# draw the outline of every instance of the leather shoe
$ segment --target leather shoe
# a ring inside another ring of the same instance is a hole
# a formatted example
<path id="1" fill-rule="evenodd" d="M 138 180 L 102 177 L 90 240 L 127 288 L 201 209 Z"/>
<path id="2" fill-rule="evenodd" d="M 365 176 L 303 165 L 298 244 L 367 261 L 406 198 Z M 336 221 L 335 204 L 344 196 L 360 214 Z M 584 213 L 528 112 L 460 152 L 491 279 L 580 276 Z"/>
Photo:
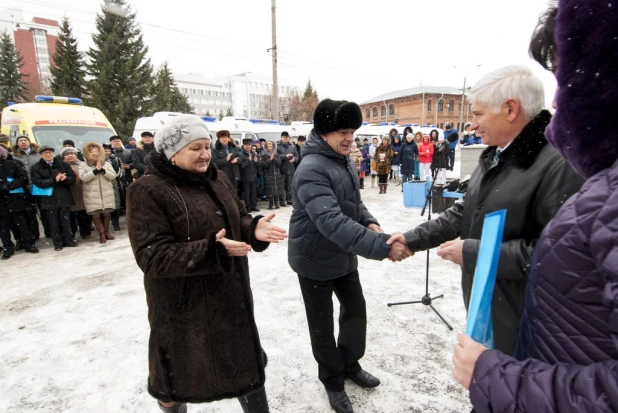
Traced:
<path id="1" fill-rule="evenodd" d="M 29 253 L 39 253 L 39 251 L 37 247 L 33 244 L 31 244 L 27 246 L 24 246 L 24 250 Z"/>
<path id="2" fill-rule="evenodd" d="M 14 247 L 6 247 L 8 248 L 4 248 L 4 252 L 1 259 L 4 260 L 6 260 L 10 258 L 14 255 Z"/>
<path id="3" fill-rule="evenodd" d="M 254 212 L 260 212 L 260 209 L 256 208 L 251 208 L 251 211 Z"/>
<path id="4" fill-rule="evenodd" d="M 380 380 L 366 371 L 361 369 L 358 373 L 348 375 L 347 377 L 351 379 L 353 382 L 362 387 L 368 388 L 372 388 L 376 387 L 380 385 Z"/>
<path id="5" fill-rule="evenodd" d="M 327 390 L 326 393 L 327 393 L 330 405 L 335 412 L 340 413 L 353 413 L 353 409 L 351 403 L 347 394 L 345 391 L 336 392 L 332 392 Z"/>

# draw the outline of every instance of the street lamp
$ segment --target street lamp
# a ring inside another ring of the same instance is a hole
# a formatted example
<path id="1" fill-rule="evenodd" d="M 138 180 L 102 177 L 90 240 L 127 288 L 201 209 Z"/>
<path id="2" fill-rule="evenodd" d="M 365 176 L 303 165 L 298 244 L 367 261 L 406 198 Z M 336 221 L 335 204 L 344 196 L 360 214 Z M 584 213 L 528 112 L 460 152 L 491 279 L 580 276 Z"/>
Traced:
<path id="1" fill-rule="evenodd" d="M 287 126 L 287 123 L 289 119 L 289 107 L 286 103 L 283 108 L 284 122 Z"/>
<path id="2" fill-rule="evenodd" d="M 460 113 L 460 120 L 459 124 L 463 129 L 463 112 L 465 108 L 465 101 L 466 83 L 467 77 L 472 71 L 481 66 L 483 65 L 481 64 L 477 64 L 479 65 L 475 66 L 468 71 L 464 77 L 464 82 L 462 92 L 462 103 Z M 459 68 L 455 66 L 453 66 L 454 68 L 459 70 Z"/>

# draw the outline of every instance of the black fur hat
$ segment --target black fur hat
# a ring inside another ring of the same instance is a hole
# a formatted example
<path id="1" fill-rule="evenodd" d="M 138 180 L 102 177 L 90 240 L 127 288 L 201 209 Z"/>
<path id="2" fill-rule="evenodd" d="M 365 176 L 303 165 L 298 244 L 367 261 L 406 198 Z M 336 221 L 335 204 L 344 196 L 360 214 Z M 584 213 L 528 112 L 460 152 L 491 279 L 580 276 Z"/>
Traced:
<path id="1" fill-rule="evenodd" d="M 318 135 L 322 135 L 342 129 L 358 129 L 362 124 L 362 113 L 360 108 L 355 102 L 339 101 L 335 101 L 326 99 L 319 103 L 314 113 L 313 122 L 315 131 Z"/>
<path id="2" fill-rule="evenodd" d="M 242 144 L 245 145 L 251 145 L 253 142 L 254 141 L 250 138 L 246 138 L 242 139 Z"/>

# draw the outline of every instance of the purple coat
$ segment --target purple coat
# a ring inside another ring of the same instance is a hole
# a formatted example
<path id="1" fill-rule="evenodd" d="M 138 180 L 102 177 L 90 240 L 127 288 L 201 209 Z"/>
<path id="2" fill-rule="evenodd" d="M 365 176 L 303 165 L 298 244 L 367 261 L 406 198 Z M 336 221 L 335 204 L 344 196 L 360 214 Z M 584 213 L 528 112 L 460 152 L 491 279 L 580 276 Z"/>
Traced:
<path id="1" fill-rule="evenodd" d="M 556 32 L 559 66 L 557 104 L 558 108 L 546 135 L 575 169 L 587 179 L 580 192 L 565 203 L 539 240 L 531 266 L 524 313 L 516 353 L 518 360 L 494 350 L 485 351 L 476 363 L 470 388 L 470 398 L 476 412 L 618 412 L 618 145 L 617 141 L 618 121 L 615 110 L 618 99 L 618 79 L 614 73 L 618 63 L 618 50 L 615 43 L 618 36 L 618 4 L 612 7 L 611 2 L 595 0 L 560 0 Z"/>

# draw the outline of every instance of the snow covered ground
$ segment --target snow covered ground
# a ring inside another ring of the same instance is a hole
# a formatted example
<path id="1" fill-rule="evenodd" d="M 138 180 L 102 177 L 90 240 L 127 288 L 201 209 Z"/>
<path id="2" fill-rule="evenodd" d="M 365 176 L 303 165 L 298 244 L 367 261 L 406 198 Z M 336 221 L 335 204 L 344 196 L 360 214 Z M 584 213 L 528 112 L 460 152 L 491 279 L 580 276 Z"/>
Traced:
<path id="1" fill-rule="evenodd" d="M 124 224 L 116 239 L 101 246 L 94 238 L 77 248 L 55 253 L 52 246 L 39 241 L 40 254 L 32 255 L 20 252 L 9 260 L 0 262 L 2 297 L 0 308 L 0 410 L 8 412 L 159 412 L 156 403 L 146 392 L 148 323 L 141 271 L 136 267 Z M 459 267 L 442 260 L 431 251 L 430 293 L 445 296 L 433 304 L 455 328 L 451 333 L 429 307 L 418 305 L 387 307 L 387 302 L 421 299 L 425 291 L 425 254 L 419 254 L 402 263 L 380 262 L 360 259 L 360 272 L 367 303 L 368 317 L 367 351 L 361 365 L 382 380 L 381 386 L 372 390 L 362 389 L 350 382 L 345 385 L 357 413 L 404 412 L 466 412 L 470 410 L 467 394 L 452 378 L 451 353 L 457 334 L 465 329 L 465 312 L 461 296 Z M 256 316 L 263 346 L 269 356 L 266 387 L 272 412 L 331 412 L 326 395 L 317 377 L 317 365 L 312 357 L 303 304 L 296 276 L 287 264 L 287 242 L 272 246 L 264 253 L 251 253 L 250 264 Z M 387 232 L 409 229 L 423 221 L 419 209 L 403 208 L 401 188 L 390 184 L 388 195 L 378 195 L 378 189 L 370 189 L 369 179 L 362 198 Z M 214 403 L 188 406 L 191 413 L 241 412 L 236 399 Z M 290 207 L 280 210 L 274 222 L 287 228 L 291 211 Z"/>

